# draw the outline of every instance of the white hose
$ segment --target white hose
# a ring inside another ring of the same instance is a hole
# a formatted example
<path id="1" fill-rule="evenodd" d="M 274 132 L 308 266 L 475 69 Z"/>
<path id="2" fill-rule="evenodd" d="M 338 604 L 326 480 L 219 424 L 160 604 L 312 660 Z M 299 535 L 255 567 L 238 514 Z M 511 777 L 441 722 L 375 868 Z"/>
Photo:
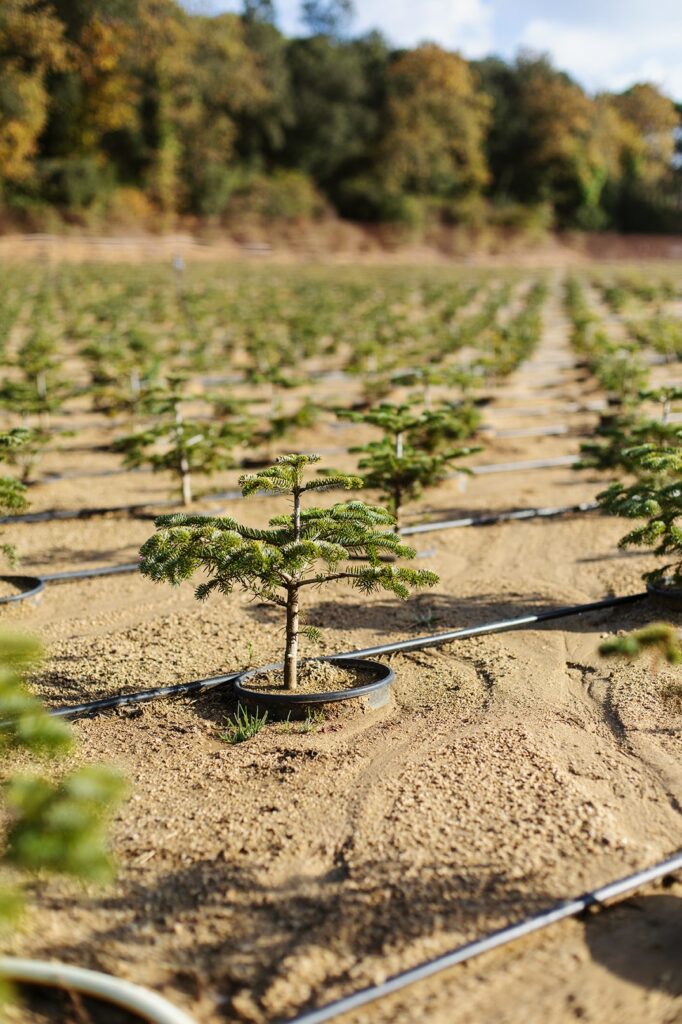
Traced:
<path id="1" fill-rule="evenodd" d="M 17 958 L 0 958 L 0 976 L 10 982 L 35 983 L 67 990 L 73 990 L 85 995 L 97 997 L 137 1014 L 152 1024 L 195 1024 L 194 1020 L 156 993 L 130 982 L 99 972 L 63 964 Z"/>

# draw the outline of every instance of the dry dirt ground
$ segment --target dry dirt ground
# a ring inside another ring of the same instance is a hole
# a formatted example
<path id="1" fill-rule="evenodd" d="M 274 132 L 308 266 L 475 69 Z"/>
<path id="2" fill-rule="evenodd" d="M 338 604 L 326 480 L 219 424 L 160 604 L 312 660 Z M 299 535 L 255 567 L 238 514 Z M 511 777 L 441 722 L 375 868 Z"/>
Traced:
<path id="1" fill-rule="evenodd" d="M 159 990 L 202 1022 L 279 1020 L 373 982 L 571 895 L 652 863 L 682 846 L 682 718 L 660 698 L 671 669 L 601 662 L 596 652 L 601 636 L 660 618 L 661 610 L 646 602 L 392 658 L 397 680 L 388 708 L 330 717 L 310 728 L 271 723 L 251 741 L 232 747 L 220 738 L 234 704 L 228 691 L 196 700 L 167 701 L 80 721 L 73 727 L 80 746 L 71 763 L 107 761 L 124 768 L 131 792 L 113 827 L 119 878 L 104 891 L 53 881 L 36 885 L 32 910 L 6 950 L 103 969 Z M 348 1021 L 527 1024 L 581 1020 L 603 1024 L 671 1024 L 682 1021 L 682 885 L 677 881 L 592 918 L 567 922 L 356 1013 Z M 403 604 L 380 597 L 364 602 L 338 584 L 308 605 L 308 620 L 322 628 L 324 654 L 519 615 L 527 611 L 640 591 L 649 557 L 616 552 L 622 523 L 591 515 L 420 535 L 415 545 L 441 577 L 440 586 Z M 278 618 L 238 597 L 197 605 L 190 584 L 175 590 L 131 575 L 49 587 L 38 603 L 3 610 L 3 624 L 42 635 L 50 656 L 35 688 L 52 705 L 196 678 L 273 660 L 282 641 Z M 570 432 L 555 436 L 490 437 L 477 462 L 494 463 L 572 454 L 595 416 L 580 407 L 599 396 L 574 368 L 557 292 L 547 307 L 543 341 L 534 358 L 493 394 L 485 423 L 510 432 L 564 424 Z M 149 520 L 110 518 L 16 526 L 11 532 L 28 573 L 128 561 L 153 528 Z M 561 467 L 484 475 L 444 485 L 421 505 L 440 516 L 532 505 L 571 504 L 593 498 L 603 483 L 592 474 Z M 36 509 L 165 499 L 169 481 L 142 474 L 67 479 L 37 486 L 31 496 Z M 43 468 L 79 473 L 116 467 L 114 456 L 83 452 L 69 439 Z M 298 444 L 337 448 L 358 435 L 330 425 Z M 272 499 L 223 505 L 257 523 L 281 507 Z M 78 437 L 79 446 L 103 438 L 94 428 Z"/>

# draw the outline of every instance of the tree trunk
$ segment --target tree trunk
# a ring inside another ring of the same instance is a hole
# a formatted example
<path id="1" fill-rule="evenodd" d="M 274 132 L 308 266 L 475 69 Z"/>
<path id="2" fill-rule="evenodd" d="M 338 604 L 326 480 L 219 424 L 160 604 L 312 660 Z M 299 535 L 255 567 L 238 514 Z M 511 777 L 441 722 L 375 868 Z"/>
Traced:
<path id="1" fill-rule="evenodd" d="M 175 413 L 176 435 L 178 446 L 180 456 L 178 466 L 181 479 L 182 497 L 183 506 L 188 507 L 192 502 L 192 493 L 190 469 L 188 459 L 183 447 L 182 429 L 183 423 L 183 417 L 181 411 L 178 406 Z"/>
<path id="2" fill-rule="evenodd" d="M 399 488 L 395 488 L 393 492 L 393 498 L 392 502 L 393 506 L 393 512 L 395 520 L 394 531 L 397 535 L 400 531 L 400 513 L 402 502 L 402 490 Z"/>
<path id="3" fill-rule="evenodd" d="M 298 588 L 288 591 L 286 615 L 286 643 L 284 667 L 284 685 L 287 690 L 297 690 L 298 682 L 297 676 L 298 660 L 299 614 L 299 593 Z"/>
<path id="4" fill-rule="evenodd" d="M 192 502 L 192 494 L 191 477 L 188 464 L 186 458 L 182 458 L 181 463 L 182 502 L 185 507 L 191 506 Z"/>

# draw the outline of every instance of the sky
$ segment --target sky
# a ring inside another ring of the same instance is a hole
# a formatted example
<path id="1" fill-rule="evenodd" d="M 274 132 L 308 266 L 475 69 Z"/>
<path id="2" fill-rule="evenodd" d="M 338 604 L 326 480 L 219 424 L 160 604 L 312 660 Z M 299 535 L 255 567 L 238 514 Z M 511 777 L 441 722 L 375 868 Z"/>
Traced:
<path id="1" fill-rule="evenodd" d="M 355 0 L 357 13 L 353 26 L 354 34 L 378 27 L 395 46 L 412 46 L 430 40 L 474 58 L 493 53 L 512 58 L 522 47 L 551 54 L 557 66 L 571 73 L 588 91 L 621 90 L 638 81 L 652 81 L 677 100 L 682 101 L 682 0 Z M 300 30 L 297 15 L 300 0 L 275 0 L 281 28 L 290 35 Z M 241 9 L 240 0 L 189 0 L 188 6 L 214 12 Z"/>

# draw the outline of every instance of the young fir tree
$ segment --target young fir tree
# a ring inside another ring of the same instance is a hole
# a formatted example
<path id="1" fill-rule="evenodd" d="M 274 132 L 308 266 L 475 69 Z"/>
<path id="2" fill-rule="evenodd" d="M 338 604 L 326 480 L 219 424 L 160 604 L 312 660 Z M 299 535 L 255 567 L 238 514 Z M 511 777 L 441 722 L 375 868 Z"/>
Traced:
<path id="1" fill-rule="evenodd" d="M 300 634 L 314 640 L 316 631 L 300 624 L 300 606 L 303 589 L 343 579 L 364 593 L 385 589 L 405 600 L 410 588 L 435 584 L 439 578 L 432 572 L 385 565 L 379 558 L 384 551 L 401 558 L 414 558 L 414 550 L 402 544 L 392 530 L 394 519 L 385 509 L 356 501 L 348 501 L 325 508 L 304 505 L 303 498 L 307 493 L 338 489 L 350 490 L 361 487 L 364 482 L 356 477 L 338 473 L 305 480 L 305 470 L 319 460 L 319 456 L 290 454 L 278 459 L 276 465 L 255 474 L 244 475 L 240 481 L 245 497 L 262 490 L 290 497 L 293 511 L 272 518 L 267 529 L 250 528 L 228 517 L 191 516 L 183 513 L 157 518 L 157 531 L 141 548 L 141 572 L 154 580 L 178 584 L 202 569 L 210 578 L 195 590 L 200 600 L 216 590 L 229 595 L 237 586 L 261 600 L 273 603 L 285 610 L 284 687 L 296 689 Z M 348 566 L 348 560 L 359 557 L 367 559 L 367 566 Z"/>
<path id="2" fill-rule="evenodd" d="M 7 454 L 6 462 L 19 470 L 19 479 L 22 485 L 27 485 L 31 483 L 34 471 L 45 453 L 54 432 L 49 431 L 39 427 L 26 428 L 23 442 L 11 449 Z"/>
<path id="3" fill-rule="evenodd" d="M 637 482 L 627 487 L 620 483 L 615 483 L 597 496 L 602 509 L 608 514 L 633 519 L 646 519 L 645 524 L 631 531 L 620 540 L 619 547 L 643 546 L 653 548 L 653 553 L 659 556 L 673 556 L 673 561 L 645 575 L 645 579 L 663 581 L 678 586 L 682 584 L 682 528 L 679 523 L 682 513 L 682 448 L 658 447 L 651 445 L 643 445 L 623 453 L 635 468 Z"/>
<path id="4" fill-rule="evenodd" d="M 410 404 L 398 405 L 384 403 L 363 413 L 340 411 L 339 416 L 378 427 L 383 433 L 383 439 L 350 449 L 363 456 L 358 463 L 365 487 L 378 490 L 386 498 L 389 509 L 396 521 L 396 533 L 399 529 L 401 507 L 406 501 L 418 499 L 425 489 L 436 485 L 446 478 L 451 463 L 480 450 L 480 447 L 447 448 L 447 444 L 467 431 L 455 409 L 445 406 L 429 410 L 421 410 Z M 466 473 L 471 471 L 462 467 L 461 472 Z"/>
<path id="5" fill-rule="evenodd" d="M 627 414 L 616 418 L 596 431 L 600 440 L 591 440 L 580 445 L 581 458 L 575 466 L 576 469 L 592 468 L 604 471 L 621 469 L 632 475 L 636 475 L 643 469 L 635 454 L 643 444 L 671 447 L 682 447 L 682 426 L 658 420 L 637 420 Z"/>
<path id="6" fill-rule="evenodd" d="M 650 401 L 660 405 L 661 409 L 660 416 L 660 422 L 665 425 L 669 424 L 670 416 L 673 404 L 682 400 L 682 387 L 673 385 L 656 388 L 640 390 L 638 398 L 642 401 Z"/>
<path id="7" fill-rule="evenodd" d="M 421 400 L 427 409 L 431 408 L 433 401 L 432 389 L 437 386 L 446 386 L 450 388 L 457 388 L 464 397 L 464 402 L 457 404 L 456 408 L 466 405 L 476 411 L 471 400 L 471 396 L 474 390 L 480 383 L 480 376 L 467 367 L 460 365 L 436 365 L 420 366 L 398 371 L 392 375 L 391 381 L 394 386 L 414 386 L 422 388 Z"/>
<path id="8" fill-rule="evenodd" d="M 627 472 L 637 474 L 638 465 L 627 453 L 645 444 L 672 447 L 682 446 L 682 426 L 670 422 L 671 405 L 682 398 L 682 389 L 673 385 L 654 389 L 639 390 L 637 397 L 638 404 L 647 401 L 661 404 L 661 414 L 659 418 L 644 418 L 638 414 L 634 405 L 618 414 L 605 417 L 595 433 L 600 440 L 592 440 L 581 445 L 581 457 L 575 469 L 594 468 L 601 470 L 623 469 Z"/>
<path id="9" fill-rule="evenodd" d="M 294 411 L 288 414 L 281 408 L 274 408 L 266 426 L 256 434 L 254 439 L 264 443 L 269 454 L 268 458 L 269 462 L 273 457 L 271 453 L 275 442 L 282 440 L 290 434 L 298 430 L 313 427 L 317 422 L 321 413 L 321 407 L 308 398 Z"/>
<path id="10" fill-rule="evenodd" d="M 40 871 L 67 873 L 86 880 L 105 881 L 111 876 L 113 865 L 107 846 L 106 830 L 108 817 L 123 793 L 123 779 L 114 770 L 100 766 L 87 766 L 52 781 L 42 775 L 24 774 L 11 775 L 4 783 L 3 840 L 0 862 L 19 870 L 23 876 Z M 20 750 L 35 755 L 55 757 L 68 752 L 72 744 L 70 729 L 63 720 L 49 716 L 39 701 L 25 687 L 25 674 L 39 665 L 41 651 L 34 639 L 2 632 L 0 640 L 0 745 L 6 758 L 11 750 Z M 7 924 L 21 908 L 21 893 L 16 888 L 0 890 L 0 924 Z"/>
<path id="11" fill-rule="evenodd" d="M 114 450 L 123 453 L 125 464 L 133 468 L 148 465 L 155 471 L 168 471 L 176 475 L 180 485 L 183 505 L 188 506 L 193 502 L 192 474 L 210 475 L 234 465 L 233 448 L 244 436 L 240 429 L 228 421 L 218 423 L 198 421 L 186 418 L 182 407 L 186 399 L 179 389 L 179 380 L 172 380 L 168 389 L 158 389 L 151 391 L 145 404 L 146 411 L 156 419 L 148 428 L 118 439 L 114 444 Z"/>
<path id="12" fill-rule="evenodd" d="M 0 514 L 5 515 L 17 514 L 25 510 L 28 505 L 26 498 L 26 485 L 20 480 L 12 476 L 0 476 Z M 0 432 L 0 463 L 4 461 L 9 462 L 16 457 L 18 452 L 28 443 L 31 431 L 21 428 L 15 428 L 11 430 Z M 0 551 L 12 566 L 16 560 L 16 553 L 14 547 L 8 544 L 0 544 Z"/>
<path id="13" fill-rule="evenodd" d="M 49 393 L 42 394 L 38 391 L 35 381 L 25 380 L 11 380 L 7 379 L 0 384 L 0 406 L 20 417 L 23 422 L 27 423 L 32 416 L 39 416 L 43 422 L 48 418 L 49 414 L 58 410 L 66 393 L 65 388 L 54 386 Z"/>
<path id="14" fill-rule="evenodd" d="M 80 353 L 89 365 L 90 381 L 87 391 L 92 398 L 93 408 L 110 416 L 120 412 L 135 414 L 143 410 L 148 391 L 158 383 L 159 370 L 163 357 L 157 350 L 155 337 L 144 333 L 133 333 L 132 328 L 125 336 L 108 334 L 89 340 Z"/>

